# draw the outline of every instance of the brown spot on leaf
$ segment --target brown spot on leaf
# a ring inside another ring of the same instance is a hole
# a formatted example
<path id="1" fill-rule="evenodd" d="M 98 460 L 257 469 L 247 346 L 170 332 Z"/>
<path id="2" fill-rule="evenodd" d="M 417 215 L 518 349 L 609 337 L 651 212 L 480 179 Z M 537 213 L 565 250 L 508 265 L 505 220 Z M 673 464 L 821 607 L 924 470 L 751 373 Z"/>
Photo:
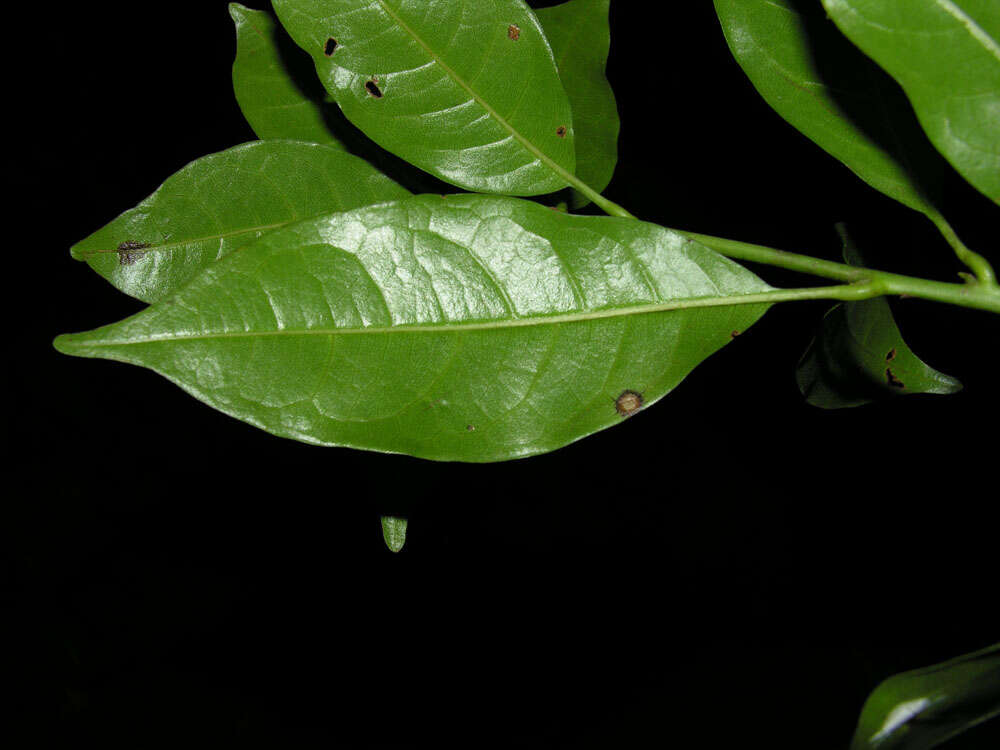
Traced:
<path id="1" fill-rule="evenodd" d="M 735 339 L 737 337 L 741 335 L 741 331 L 737 330 L 733 330 L 730 335 L 731 339 Z"/>
<path id="2" fill-rule="evenodd" d="M 901 389 L 905 388 L 904 383 L 896 377 L 891 368 L 886 368 L 885 374 L 887 383 L 890 387 Z"/>
<path id="3" fill-rule="evenodd" d="M 468 424 L 466 428 L 468 432 L 475 431 L 475 429 L 476 429 L 474 425 L 470 424 Z"/>
<path id="4" fill-rule="evenodd" d="M 520 37 L 521 30 L 516 24 L 512 24 L 508 26 L 507 34 L 509 38 L 514 41 L 518 41 Z"/>
<path id="5" fill-rule="evenodd" d="M 556 129 L 556 133 L 558 137 L 563 138 L 567 135 L 567 128 L 564 126 L 560 126 Z"/>
<path id="6" fill-rule="evenodd" d="M 328 57 L 332 56 L 338 46 L 337 41 L 331 36 L 326 42 L 324 48 L 324 54 Z"/>
<path id="7" fill-rule="evenodd" d="M 624 390 L 617 398 L 615 402 L 615 407 L 618 413 L 623 417 L 628 417 L 639 411 L 643 404 L 643 398 L 641 394 L 635 391 L 629 390 Z"/>
<path id="8" fill-rule="evenodd" d="M 890 362 L 894 360 L 897 356 L 897 352 L 896 348 L 892 348 L 886 355 L 885 359 Z"/>
<path id="9" fill-rule="evenodd" d="M 119 258 L 119 265 L 123 266 L 134 264 L 146 254 L 142 251 L 151 246 L 147 243 L 132 240 L 128 240 L 119 244 L 117 251 Z"/>
<path id="10" fill-rule="evenodd" d="M 377 98 L 382 98 L 383 94 L 378 85 L 377 78 L 373 77 L 365 83 L 365 88 L 372 97 Z"/>

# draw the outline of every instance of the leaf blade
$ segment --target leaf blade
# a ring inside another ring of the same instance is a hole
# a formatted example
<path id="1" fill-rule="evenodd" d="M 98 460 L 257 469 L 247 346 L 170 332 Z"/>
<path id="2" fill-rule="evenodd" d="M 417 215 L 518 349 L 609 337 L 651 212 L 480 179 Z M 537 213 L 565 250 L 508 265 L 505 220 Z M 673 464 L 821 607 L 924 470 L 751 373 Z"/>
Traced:
<path id="1" fill-rule="evenodd" d="M 442 179 L 469 190 L 517 195 L 536 195 L 564 188 L 575 167 L 571 108 L 558 76 L 550 47 L 535 16 L 521 0 L 500 0 L 467 8 L 442 0 L 414 3 L 401 0 L 321 0 L 275 0 L 275 13 L 295 41 L 313 57 L 320 78 L 349 120 L 386 149 Z"/>
<path id="2" fill-rule="evenodd" d="M 816 335 L 797 365 L 796 380 L 801 393 L 811 405 L 826 409 L 850 408 L 901 395 L 922 394 L 950 395 L 962 390 L 962 384 L 956 379 L 929 366 L 916 355 L 904 340 L 886 299 L 878 298 L 837 304 L 827 312 Z M 850 265 L 863 266 L 862 257 L 844 234 L 844 258 Z"/>
<path id="3" fill-rule="evenodd" d="M 598 192 L 602 192 L 611 181 L 617 162 L 617 146 L 620 124 L 615 95 L 605 75 L 611 40 L 609 21 L 610 0 L 570 0 L 561 4 L 537 10 L 536 14 L 552 47 L 561 80 L 571 103 L 576 140 L 576 175 Z M 574 208 L 585 206 L 590 200 L 574 189 L 572 203 Z"/>
<path id="4" fill-rule="evenodd" d="M 865 0 L 824 0 L 824 6 L 837 25 L 848 37 L 898 81 L 906 92 L 923 127 L 932 143 L 970 183 L 995 202 L 1000 203 L 1000 42 L 1000 17 L 995 2 L 976 0 L 916 0 L 906 4 L 905 12 L 895 4 Z"/>
<path id="5" fill-rule="evenodd" d="M 933 150 L 917 127 L 906 99 L 875 65 L 861 55 L 819 15 L 803 14 L 809 7 L 792 0 L 715 0 L 715 7 L 732 54 L 763 98 L 779 115 L 874 188 L 913 209 L 931 216 L 938 215 L 931 196 L 939 168 Z"/>
<path id="6" fill-rule="evenodd" d="M 347 148 L 329 125 L 325 111 L 336 106 L 325 103 L 313 92 L 305 91 L 289 70 L 280 50 L 281 28 L 269 13 L 244 7 L 238 3 L 231 3 L 229 9 L 235 25 L 237 40 L 237 50 L 232 72 L 234 92 L 241 111 L 259 139 L 285 139 L 320 143 Z M 322 87 L 317 83 L 318 92 L 324 93 Z"/>
<path id="7" fill-rule="evenodd" d="M 646 407 L 665 395 L 700 362 L 758 319 L 767 307 L 759 304 L 657 312 L 666 300 L 754 293 L 771 289 L 753 274 L 710 250 L 659 227 L 632 220 L 564 215 L 527 201 L 481 196 L 421 197 L 305 221 L 266 235 L 245 250 L 213 265 L 172 298 L 116 325 L 55 340 L 64 353 L 126 361 L 153 369 L 212 406 L 273 433 L 309 442 L 408 454 L 437 460 L 498 461 L 550 451 L 623 420 L 616 400 L 627 391 L 637 393 Z"/>
<path id="8" fill-rule="evenodd" d="M 263 234 L 308 216 L 406 197 L 410 193 L 364 161 L 329 145 L 289 141 L 256 141 L 195 160 L 166 180 L 153 194 L 71 248 L 73 258 L 84 261 L 119 290 L 148 303 L 168 297 L 212 263 Z M 122 253 L 122 243 L 135 248 Z"/>

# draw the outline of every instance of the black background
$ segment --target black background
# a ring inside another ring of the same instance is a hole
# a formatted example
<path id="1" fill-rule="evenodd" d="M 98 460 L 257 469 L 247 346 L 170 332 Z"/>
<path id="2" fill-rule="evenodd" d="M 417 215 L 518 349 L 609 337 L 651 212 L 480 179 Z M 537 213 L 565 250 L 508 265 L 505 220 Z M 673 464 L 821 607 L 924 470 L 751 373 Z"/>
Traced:
<path id="1" fill-rule="evenodd" d="M 9 452 L 17 465 L 3 526 L 14 565 L 15 649 L 28 668 L 18 689 L 23 746 L 79 746 L 89 737 L 105 747 L 256 746 L 399 748 L 429 744 L 495 747 L 692 747 L 845 748 L 865 695 L 888 674 L 945 659 L 996 641 L 996 320 L 987 314 L 912 300 L 894 303 L 899 324 L 918 355 L 964 382 L 965 391 L 827 413 L 802 403 L 793 370 L 826 306 L 821 302 L 780 305 L 658 404 L 622 425 L 549 455 L 506 464 L 470 466 L 307 446 L 268 435 L 203 406 L 154 373 L 116 363 L 63 357 L 50 348 L 52 336 L 115 321 L 142 308 L 68 255 L 68 247 L 144 197 L 188 161 L 254 138 L 232 98 L 230 72 L 235 44 L 225 2 L 75 6 L 31 22 L 44 31 L 24 68 L 40 75 L 28 94 L 29 130 L 12 147 L 20 160 L 25 213 L 8 217 L 31 233 L 9 252 L 26 265 L 6 286 L 17 330 L 8 372 Z M 845 221 L 875 266 L 949 280 L 960 267 L 927 221 L 868 187 L 770 111 L 732 60 L 709 2 L 669 3 L 671 13 L 650 18 L 650 3 L 614 2 L 611 77 L 623 120 L 620 167 L 607 194 L 639 216 L 659 223 L 836 258 L 835 222 Z M 948 212 L 969 246 L 996 250 L 996 208 L 952 174 L 946 184 Z M 409 540 L 399 556 L 384 549 L 377 516 L 388 511 L 410 516 Z M 955 742 L 954 748 L 996 747 L 998 732 L 989 724 Z M 776 286 L 814 282 L 774 269 L 755 269 Z"/>

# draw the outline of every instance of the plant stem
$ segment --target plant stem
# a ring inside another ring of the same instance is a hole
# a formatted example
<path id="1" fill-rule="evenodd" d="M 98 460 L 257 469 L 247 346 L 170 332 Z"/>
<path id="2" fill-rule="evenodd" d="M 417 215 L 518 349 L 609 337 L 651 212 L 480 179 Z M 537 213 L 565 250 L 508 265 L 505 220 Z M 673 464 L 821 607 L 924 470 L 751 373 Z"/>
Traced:
<path id="1" fill-rule="evenodd" d="M 686 237 L 705 245 L 728 257 L 762 263 L 804 273 L 851 283 L 866 282 L 879 291 L 871 296 L 888 295 L 901 295 L 954 304 L 960 306 L 1000 313 L 1000 287 L 982 282 L 963 284 L 949 283 L 929 280 L 849 265 L 774 249 L 769 247 L 690 232 L 678 232 Z"/>
<path id="2" fill-rule="evenodd" d="M 945 218 L 936 211 L 927 215 L 935 225 L 945 239 L 953 249 L 957 257 L 969 268 L 973 271 L 976 277 L 982 284 L 991 285 L 996 285 L 997 281 L 995 274 L 989 262 L 983 257 L 965 246 Z"/>

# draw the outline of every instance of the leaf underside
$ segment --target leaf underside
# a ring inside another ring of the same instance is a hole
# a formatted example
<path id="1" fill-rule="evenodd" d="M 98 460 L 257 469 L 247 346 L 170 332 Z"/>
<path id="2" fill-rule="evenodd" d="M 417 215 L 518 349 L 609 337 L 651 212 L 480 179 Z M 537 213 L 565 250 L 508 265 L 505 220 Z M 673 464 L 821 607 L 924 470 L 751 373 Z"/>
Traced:
<path id="1" fill-rule="evenodd" d="M 56 347 L 64 353 L 117 360 L 152 368 L 213 407 L 273 433 L 315 444 L 349 446 L 440 460 L 497 461 L 548 452 L 615 423 L 664 396 L 700 362 L 756 321 L 767 308 L 762 303 L 663 311 L 677 300 L 759 293 L 771 289 L 752 273 L 706 248 L 665 229 L 634 220 L 571 216 L 520 199 L 470 196 L 427 196 L 306 220 L 273 232 L 212 265 L 170 298 L 122 322 L 85 333 L 58 337 Z"/>
<path id="2" fill-rule="evenodd" d="M 558 76 L 552 51 L 535 16 L 521 0 L 494 0 L 488 3 L 465 4 L 438 0 L 274 0 L 275 12 L 293 39 L 313 57 L 319 77 L 347 118 L 385 149 L 452 184 L 474 191 L 518 195 L 536 195 L 564 188 L 575 167 L 573 122 L 569 102 Z"/>
<path id="3" fill-rule="evenodd" d="M 148 303 L 166 298 L 212 263 L 251 242 L 267 232 L 308 217 L 407 197 L 410 193 L 364 161 L 329 145 L 286 141 L 256 141 L 196 160 L 166 180 L 155 193 L 70 249 L 74 258 L 85 261 L 119 290 Z"/>
<path id="4" fill-rule="evenodd" d="M 834 22 L 848 37 L 898 81 L 905 90 L 921 124 L 936 147 L 969 182 L 994 201 L 1000 204 L 1000 7 L 995 0 L 908 0 L 904 3 L 881 0 L 824 0 L 824 5 Z"/>

